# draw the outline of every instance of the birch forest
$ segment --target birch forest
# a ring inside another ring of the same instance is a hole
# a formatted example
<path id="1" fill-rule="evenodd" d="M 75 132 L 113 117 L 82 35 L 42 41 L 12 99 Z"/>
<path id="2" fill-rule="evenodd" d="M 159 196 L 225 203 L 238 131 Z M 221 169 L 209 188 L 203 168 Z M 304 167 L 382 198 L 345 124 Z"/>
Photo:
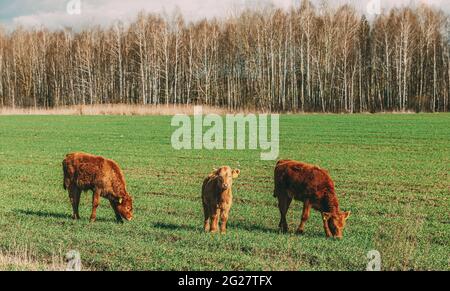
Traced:
<path id="1" fill-rule="evenodd" d="M 337 7 L 316 7 L 304 0 L 299 7 L 288 11 L 272 8 L 245 11 L 219 19 L 206 19 L 193 22 L 185 21 L 180 13 L 174 13 L 169 16 L 141 13 L 130 25 L 117 22 L 106 27 L 90 27 L 79 30 L 69 29 L 51 30 L 44 28 L 15 28 L 11 30 L 0 27 L 0 107 L 25 107 L 48 108 L 73 105 L 100 104 L 201 104 L 224 107 L 232 110 L 243 109 L 282 112 L 343 112 L 347 113 L 395 111 L 436 112 L 450 111 L 450 23 L 448 15 L 442 11 L 426 6 L 393 9 L 372 17 L 366 17 L 348 5 Z"/>

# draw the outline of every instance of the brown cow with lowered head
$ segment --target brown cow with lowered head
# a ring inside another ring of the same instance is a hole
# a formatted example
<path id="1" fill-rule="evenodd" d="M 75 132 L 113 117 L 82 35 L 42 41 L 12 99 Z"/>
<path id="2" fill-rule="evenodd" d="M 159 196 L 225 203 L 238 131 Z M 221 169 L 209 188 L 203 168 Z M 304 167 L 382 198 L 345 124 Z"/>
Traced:
<path id="1" fill-rule="evenodd" d="M 286 215 L 289 207 L 293 199 L 301 201 L 304 203 L 301 221 L 296 233 L 303 234 L 305 224 L 309 217 L 311 208 L 314 208 L 322 213 L 323 223 L 324 229 L 327 237 L 342 238 L 345 225 L 351 211 L 344 212 L 339 209 L 339 205 L 333 182 L 327 171 L 316 166 L 291 160 L 281 160 L 276 165 L 274 174 L 275 182 L 274 197 L 278 197 L 279 208 L 281 217 L 279 227 L 284 232 L 288 232 L 288 226 L 286 220 Z"/>
<path id="2" fill-rule="evenodd" d="M 100 196 L 108 199 L 115 213 L 118 222 L 123 222 L 122 217 L 131 222 L 133 216 L 132 199 L 126 189 L 126 184 L 123 173 L 117 163 L 111 160 L 101 157 L 83 153 L 73 153 L 67 155 L 63 162 L 64 182 L 62 187 L 69 192 L 69 196 L 73 209 L 73 219 L 80 219 L 78 209 L 80 200 L 81 192 L 91 190 L 93 191 L 92 213 L 90 219 L 91 223 L 96 220 L 96 210 L 99 205 Z"/>
<path id="3" fill-rule="evenodd" d="M 204 228 L 205 232 L 211 232 L 213 233 L 218 231 L 219 217 L 220 215 L 221 224 L 220 229 L 222 233 L 226 233 L 226 226 L 232 204 L 232 186 L 233 180 L 239 176 L 241 170 L 232 170 L 229 166 L 225 166 L 213 171 L 204 181 L 202 188 L 202 199 L 205 219 L 204 222 Z"/>

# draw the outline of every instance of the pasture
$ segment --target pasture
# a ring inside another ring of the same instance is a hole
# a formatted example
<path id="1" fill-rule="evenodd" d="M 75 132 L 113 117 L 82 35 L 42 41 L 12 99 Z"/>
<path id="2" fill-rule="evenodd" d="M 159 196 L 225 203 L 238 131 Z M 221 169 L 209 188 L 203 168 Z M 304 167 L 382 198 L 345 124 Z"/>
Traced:
<path id="1" fill-rule="evenodd" d="M 79 250 L 84 267 L 95 270 L 365 270 L 368 260 L 367 253 L 374 249 L 380 251 L 383 270 L 449 270 L 450 230 L 450 114 L 382 114 L 377 115 L 283 115 L 280 119 L 280 158 L 290 158 L 316 164 L 327 169 L 334 180 L 342 210 L 352 210 L 342 241 L 325 238 L 320 213 L 313 211 L 303 236 L 293 234 L 300 221 L 301 202 L 293 202 L 288 214 L 290 233 L 285 235 L 278 233 L 279 212 L 273 194 L 273 169 L 276 161 L 260 161 L 260 151 L 244 150 L 240 151 L 174 150 L 171 145 L 171 117 L 159 116 L 0 116 L 0 252 L 13 253 L 18 249 L 28 249 L 36 261 L 47 263 L 71 250 Z M 83 151 L 112 158 L 121 165 L 127 180 L 129 193 L 134 197 L 134 221 L 122 225 L 116 224 L 114 214 L 107 201 L 103 198 L 97 213 L 97 223 L 89 224 L 92 193 L 83 193 L 80 207 L 81 221 L 72 221 L 68 194 L 63 189 L 61 162 L 66 152 Z M 213 168 L 223 165 L 240 168 L 242 175 L 233 184 L 234 202 L 226 235 L 204 233 L 200 192 L 203 179 Z"/>

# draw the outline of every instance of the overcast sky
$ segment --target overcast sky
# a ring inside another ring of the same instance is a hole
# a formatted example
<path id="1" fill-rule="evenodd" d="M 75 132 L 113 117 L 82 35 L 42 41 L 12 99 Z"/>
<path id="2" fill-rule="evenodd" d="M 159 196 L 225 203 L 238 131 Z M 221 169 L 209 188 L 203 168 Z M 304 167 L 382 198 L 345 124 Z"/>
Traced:
<path id="1" fill-rule="evenodd" d="M 223 17 L 246 7 L 251 7 L 263 3 L 271 3 L 275 6 L 288 9 L 292 4 L 296 5 L 302 0 L 0 0 L 0 24 L 10 28 L 20 25 L 27 27 L 42 26 L 54 29 L 70 26 L 77 28 L 93 24 L 105 25 L 117 20 L 121 20 L 126 23 L 133 20 L 139 11 L 172 14 L 177 6 L 187 20 L 197 20 L 202 18 Z M 393 6 L 399 6 L 424 2 L 434 6 L 442 8 L 445 12 L 450 12 L 450 0 L 328 0 L 329 4 L 336 5 L 344 3 L 352 3 L 361 13 L 370 14 L 378 9 L 375 1 L 379 1 L 381 9 L 388 9 Z M 81 10 L 77 9 L 77 5 L 67 5 L 78 1 L 81 2 Z M 312 0 L 313 3 L 319 3 L 324 0 Z M 376 5 L 368 5 L 369 2 Z"/>

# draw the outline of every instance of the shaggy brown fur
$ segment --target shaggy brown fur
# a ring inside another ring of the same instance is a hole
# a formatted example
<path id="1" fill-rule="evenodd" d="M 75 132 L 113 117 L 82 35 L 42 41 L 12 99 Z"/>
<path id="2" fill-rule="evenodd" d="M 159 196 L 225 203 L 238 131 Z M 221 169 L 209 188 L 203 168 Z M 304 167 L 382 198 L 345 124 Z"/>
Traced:
<path id="1" fill-rule="evenodd" d="M 81 192 L 90 190 L 93 191 L 93 202 L 92 207 L 91 222 L 96 221 L 96 210 L 99 204 L 100 196 L 108 199 L 115 213 L 118 222 L 122 222 L 122 217 L 129 221 L 133 218 L 132 199 L 126 189 L 126 184 L 123 173 L 118 165 L 114 161 L 101 157 L 83 153 L 73 153 L 66 156 L 63 162 L 64 182 L 62 187 L 69 192 L 69 196 L 73 209 L 73 219 L 80 219 L 78 210 Z"/>
<path id="2" fill-rule="evenodd" d="M 288 232 L 288 226 L 286 220 L 286 215 L 289 207 L 293 199 L 301 201 L 304 203 L 301 223 L 296 231 L 301 234 L 304 233 L 304 226 L 310 215 L 311 207 L 322 213 L 324 229 L 327 237 L 331 237 L 342 238 L 346 221 L 350 215 L 350 211 L 344 212 L 340 211 L 337 197 L 335 193 L 334 183 L 326 170 L 316 166 L 290 160 L 280 160 L 275 167 L 274 176 L 275 182 L 274 197 L 278 198 L 279 209 L 281 217 L 279 227 L 284 232 Z"/>
<path id="3" fill-rule="evenodd" d="M 225 166 L 214 171 L 204 180 L 202 188 L 202 199 L 205 219 L 204 222 L 204 230 L 207 232 L 217 232 L 219 225 L 219 218 L 220 216 L 221 224 L 220 228 L 221 233 L 225 233 L 230 210 L 232 205 L 232 186 L 233 180 L 239 176 L 241 170 L 233 170 L 229 167 Z"/>

